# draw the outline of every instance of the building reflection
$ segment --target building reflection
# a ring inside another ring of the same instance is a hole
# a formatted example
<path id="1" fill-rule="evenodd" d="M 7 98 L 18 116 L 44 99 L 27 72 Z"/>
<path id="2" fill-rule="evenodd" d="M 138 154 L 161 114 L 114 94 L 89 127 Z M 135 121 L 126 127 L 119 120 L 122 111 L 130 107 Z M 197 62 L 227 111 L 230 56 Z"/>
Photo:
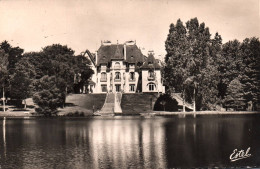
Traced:
<path id="1" fill-rule="evenodd" d="M 147 123 L 147 120 L 143 121 L 130 119 L 105 119 L 107 120 L 101 119 L 103 120 L 98 120 L 90 121 L 88 127 L 84 127 L 80 128 L 76 127 L 70 127 L 70 125 L 66 125 L 66 139 L 68 145 L 79 143 L 76 138 L 86 138 L 88 147 L 84 147 L 89 155 L 88 160 L 92 161 L 91 166 L 86 166 L 93 168 L 121 168 L 138 167 L 142 166 L 144 168 L 157 168 L 161 167 L 165 168 L 164 140 L 165 138 L 162 126 L 158 123 L 154 123 L 153 120 Z M 86 159 L 82 159 L 83 162 Z"/>

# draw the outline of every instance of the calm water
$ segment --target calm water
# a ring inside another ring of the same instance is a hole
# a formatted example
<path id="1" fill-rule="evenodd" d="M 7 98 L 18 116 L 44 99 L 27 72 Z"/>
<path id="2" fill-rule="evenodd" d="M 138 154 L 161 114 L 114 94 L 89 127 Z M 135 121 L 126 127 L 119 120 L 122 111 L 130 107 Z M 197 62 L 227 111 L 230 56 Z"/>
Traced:
<path id="1" fill-rule="evenodd" d="M 180 118 L 177 116 L 168 118 L 164 117 L 154 117 L 150 118 L 134 117 L 104 117 L 82 118 L 56 118 L 46 119 L 40 118 L 22 119 L 14 118 L 0 119 L 0 168 L 146 168 L 201 167 L 205 166 L 212 167 L 217 166 L 221 167 L 240 166 L 260 166 L 260 115 L 231 115 L 229 116 L 203 116 Z M 251 146 L 250 153 L 251 157 L 234 162 L 230 162 L 229 157 L 234 149 L 246 149 Z"/>

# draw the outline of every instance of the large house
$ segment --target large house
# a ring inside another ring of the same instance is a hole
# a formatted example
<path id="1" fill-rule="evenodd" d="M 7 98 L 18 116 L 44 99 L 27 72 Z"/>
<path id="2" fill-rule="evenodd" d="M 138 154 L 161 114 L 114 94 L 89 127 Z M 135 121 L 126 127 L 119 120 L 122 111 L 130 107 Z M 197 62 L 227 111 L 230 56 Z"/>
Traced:
<path id="1" fill-rule="evenodd" d="M 100 47 L 96 53 L 92 55 L 87 49 L 86 53 L 89 57 L 92 63 L 91 66 L 94 72 L 89 83 L 88 90 L 91 93 L 121 92 L 126 93 L 149 92 L 153 92 L 164 93 L 165 89 L 162 83 L 161 70 L 161 65 L 159 61 L 154 58 L 153 52 L 149 52 L 147 57 L 143 55 L 140 49 L 136 45 L 135 41 L 130 41 L 123 44 L 113 44 L 109 41 L 105 41 L 107 42 L 102 42 Z"/>

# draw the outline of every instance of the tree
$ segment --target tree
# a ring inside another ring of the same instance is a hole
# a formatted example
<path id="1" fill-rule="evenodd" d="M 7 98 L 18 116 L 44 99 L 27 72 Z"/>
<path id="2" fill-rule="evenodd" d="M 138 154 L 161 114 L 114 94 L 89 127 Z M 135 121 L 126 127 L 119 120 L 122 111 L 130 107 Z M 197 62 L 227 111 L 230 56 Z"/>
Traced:
<path id="1" fill-rule="evenodd" d="M 24 51 L 24 50 L 19 47 L 12 47 L 7 41 L 3 41 L 0 45 L 0 49 L 4 50 L 5 53 L 8 54 L 8 61 L 9 63 L 7 68 L 10 74 L 12 74 L 15 67 L 16 62 L 20 59 Z"/>
<path id="2" fill-rule="evenodd" d="M 225 98 L 225 103 L 226 107 L 231 107 L 236 109 L 234 110 L 238 110 L 238 107 L 240 107 L 244 106 L 243 97 L 243 87 L 239 80 L 239 79 L 235 78 L 237 79 L 232 80 L 228 86 L 227 90 L 227 94 Z"/>
<path id="3" fill-rule="evenodd" d="M 24 50 L 19 47 L 13 47 L 6 41 L 2 41 L 4 42 L 0 43 L 0 50 L 3 50 L 7 55 L 8 60 L 7 71 L 5 83 L 5 97 L 8 98 L 10 94 L 10 77 L 8 76 L 13 75 L 16 62 L 20 59 L 22 55 Z"/>
<path id="4" fill-rule="evenodd" d="M 17 105 L 19 106 L 21 105 L 21 101 L 24 100 L 25 106 L 26 109 L 26 98 L 30 97 L 32 95 L 33 83 L 33 82 L 35 78 L 35 73 L 34 66 L 29 62 L 28 58 L 26 58 L 24 57 L 15 64 L 15 67 L 14 72 L 11 76 L 10 81 L 11 91 L 10 89 L 10 94 L 12 98 L 17 100 Z"/>
<path id="5" fill-rule="evenodd" d="M 167 53 L 165 57 L 165 62 L 166 64 L 163 71 L 164 82 L 167 87 L 167 91 L 168 93 L 175 92 L 182 92 L 183 90 L 183 83 L 187 77 L 188 72 L 186 71 L 184 63 L 188 56 L 188 46 L 186 34 L 186 29 L 180 19 L 177 20 L 176 26 L 173 24 L 170 25 L 170 28 L 168 36 L 166 41 L 165 44 L 166 51 Z"/>
<path id="6" fill-rule="evenodd" d="M 35 66 L 36 76 L 36 78 L 39 79 L 44 76 L 46 75 L 51 76 L 55 76 L 64 79 L 65 83 L 66 83 L 66 87 L 64 90 L 68 91 L 72 91 L 74 86 L 74 75 L 79 73 L 80 75 L 81 73 L 81 81 L 79 87 L 82 88 L 84 87 L 82 86 L 87 84 L 89 78 L 93 73 L 89 66 L 90 62 L 90 60 L 83 56 L 82 55 L 74 56 L 74 52 L 72 49 L 62 45 L 58 44 L 54 44 L 49 46 L 44 47 L 42 51 L 40 52 L 27 53 L 24 56 L 29 58 L 30 62 Z"/>
<path id="7" fill-rule="evenodd" d="M 248 103 L 246 102 L 252 101 L 254 106 L 253 105 L 254 110 L 256 107 L 256 103 L 260 103 L 260 81 L 259 83 L 260 77 L 260 42 L 258 38 L 252 37 L 254 38 L 247 38 L 242 42 L 240 47 L 242 58 L 243 64 L 241 67 L 241 73 L 242 75 L 241 82 L 244 86 L 244 94 L 245 102 Z"/>
<path id="8" fill-rule="evenodd" d="M 65 83 L 63 80 L 63 79 L 55 77 L 56 76 L 47 76 L 47 75 L 39 79 L 35 85 L 36 89 L 37 87 L 37 91 L 33 96 L 33 100 L 38 106 L 38 108 L 36 108 L 36 112 L 43 114 L 46 116 L 56 115 L 57 113 L 57 108 L 62 106 L 62 105 L 64 101 L 65 93 L 63 89 L 64 89 Z"/>
<path id="9" fill-rule="evenodd" d="M 5 87 L 7 86 L 8 76 L 8 72 L 7 68 L 9 63 L 8 60 L 8 54 L 5 53 L 4 50 L 0 50 L 0 83 L 1 87 L 0 90 L 3 90 L 1 91 L 3 104 L 3 109 L 5 112 Z"/>
<path id="10" fill-rule="evenodd" d="M 91 70 L 89 66 L 90 64 L 90 60 L 85 57 L 81 55 L 79 55 L 74 57 L 74 61 L 75 63 L 73 68 L 74 70 L 74 75 L 80 75 L 80 79 L 77 79 L 76 82 L 74 78 L 74 87 L 76 91 L 83 91 L 83 86 L 89 85 L 88 84 L 88 80 L 91 76 L 94 73 L 92 69 Z"/>
<path id="11" fill-rule="evenodd" d="M 226 43 L 222 46 L 222 50 L 221 57 L 217 59 L 218 66 L 218 70 L 220 73 L 219 78 L 220 76 L 220 80 L 218 85 L 219 91 L 219 95 L 223 100 L 226 95 L 227 89 L 227 88 L 230 83 L 233 79 L 238 78 L 239 80 L 242 78 L 241 74 L 242 76 L 243 61 L 241 55 L 240 46 L 240 42 L 236 40 L 234 40 Z"/>
<path id="12" fill-rule="evenodd" d="M 42 103 L 38 101 L 42 99 L 39 98 L 43 98 L 46 96 L 42 92 L 42 88 L 39 88 L 39 84 L 42 78 L 47 76 L 55 78 L 55 87 L 59 90 L 54 90 L 60 92 L 59 98 L 59 102 L 58 106 L 63 107 L 65 103 L 67 91 L 72 91 L 74 84 L 74 75 L 80 73 L 82 78 L 81 79 L 82 86 L 87 83 L 89 78 L 93 72 L 88 65 L 89 65 L 90 61 L 86 58 L 80 55 L 76 57 L 72 49 L 62 45 L 58 44 L 54 44 L 49 46 L 44 47 L 42 51 L 38 52 L 28 53 L 24 55 L 25 58 L 26 56 L 35 67 L 36 77 L 36 82 L 34 90 L 37 94 L 36 95 L 38 99 L 36 104 L 37 104 L 41 107 Z M 38 109 L 38 113 L 46 108 Z M 59 103 L 62 99 L 62 104 Z M 51 110 L 46 110 L 49 111 Z"/>
<path id="13" fill-rule="evenodd" d="M 171 24 L 169 33 L 167 39 L 165 43 L 167 53 L 165 59 L 166 65 L 164 69 L 164 76 L 166 84 L 168 88 L 168 92 L 176 92 L 183 93 L 183 95 L 188 102 L 197 101 L 196 109 L 213 109 L 217 101 L 217 95 L 218 73 L 216 63 L 215 65 L 214 60 L 210 54 L 212 49 L 212 41 L 210 38 L 209 28 L 205 27 L 204 23 L 199 24 L 197 18 L 193 18 L 187 22 L 185 28 L 179 18 L 176 25 Z M 192 83 L 185 84 L 185 81 L 190 78 L 192 79 Z"/>

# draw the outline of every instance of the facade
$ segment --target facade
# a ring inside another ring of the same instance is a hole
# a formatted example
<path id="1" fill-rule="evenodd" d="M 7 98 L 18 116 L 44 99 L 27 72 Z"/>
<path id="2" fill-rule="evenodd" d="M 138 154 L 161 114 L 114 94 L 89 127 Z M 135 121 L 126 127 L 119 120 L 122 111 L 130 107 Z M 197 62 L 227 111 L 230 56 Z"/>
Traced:
<path id="1" fill-rule="evenodd" d="M 149 92 L 155 92 L 164 93 L 164 86 L 162 85 L 161 70 L 160 72 L 161 66 L 159 61 L 154 58 L 154 54 L 150 52 L 147 57 L 142 54 L 141 50 L 137 47 L 135 42 L 131 41 L 123 44 L 112 44 L 109 42 L 103 42 L 98 50 L 95 54 L 91 54 L 90 52 L 86 51 L 89 57 L 92 62 L 91 66 L 94 72 L 89 82 L 88 91 L 92 93 L 121 92 L 126 93 Z"/>

